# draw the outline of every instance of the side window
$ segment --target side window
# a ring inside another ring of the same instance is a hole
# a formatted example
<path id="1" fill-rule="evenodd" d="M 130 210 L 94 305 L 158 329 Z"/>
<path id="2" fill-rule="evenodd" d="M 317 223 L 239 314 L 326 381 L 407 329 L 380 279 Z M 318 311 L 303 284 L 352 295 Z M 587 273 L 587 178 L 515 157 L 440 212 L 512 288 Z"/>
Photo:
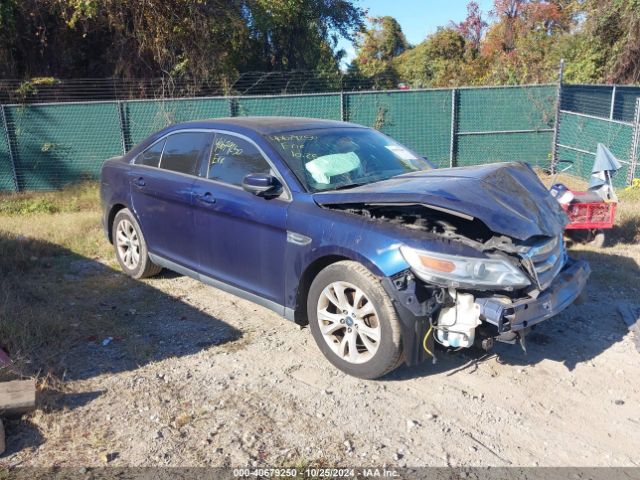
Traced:
<path id="1" fill-rule="evenodd" d="M 165 144 L 165 140 L 163 139 L 152 146 L 137 156 L 135 160 L 135 164 L 158 167 L 160 160 L 161 155 Z"/>
<path id="2" fill-rule="evenodd" d="M 253 173 L 269 173 L 271 170 L 270 166 L 255 146 L 251 143 L 243 139 L 231 135 L 221 134 L 216 134 L 209 164 L 208 174 L 208 178 L 236 186 L 241 186 L 243 178 L 247 175 Z"/>
<path id="3" fill-rule="evenodd" d="M 198 170 L 198 164 L 201 158 L 208 153 L 213 135 L 205 132 L 185 132 L 171 135 L 167 138 L 165 146 L 160 163 L 160 168 L 186 174 L 195 175 Z"/>

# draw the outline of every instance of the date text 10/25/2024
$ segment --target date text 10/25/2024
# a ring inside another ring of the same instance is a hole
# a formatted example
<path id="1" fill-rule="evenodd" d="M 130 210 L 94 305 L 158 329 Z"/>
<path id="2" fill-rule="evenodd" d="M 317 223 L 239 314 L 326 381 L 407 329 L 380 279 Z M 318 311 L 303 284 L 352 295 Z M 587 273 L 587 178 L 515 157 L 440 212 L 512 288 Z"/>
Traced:
<path id="1" fill-rule="evenodd" d="M 399 478 L 399 472 L 393 469 L 381 468 L 318 468 L 308 467 L 304 469 L 288 468 L 255 468 L 233 469 L 233 477 L 244 478 L 291 478 L 298 477 L 300 473 L 306 478 Z"/>

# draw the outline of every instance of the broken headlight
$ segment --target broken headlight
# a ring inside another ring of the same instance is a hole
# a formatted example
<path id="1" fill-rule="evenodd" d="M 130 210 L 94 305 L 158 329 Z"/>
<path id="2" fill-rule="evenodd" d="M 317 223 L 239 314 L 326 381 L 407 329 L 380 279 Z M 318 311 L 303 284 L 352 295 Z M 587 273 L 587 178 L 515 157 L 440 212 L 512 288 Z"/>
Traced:
<path id="1" fill-rule="evenodd" d="M 481 289 L 494 288 L 508 290 L 528 286 L 531 282 L 523 272 L 506 260 L 457 256 L 414 249 L 403 245 L 400 249 L 403 256 L 411 268 L 414 274 L 424 281 L 441 285 L 474 289 Z"/>

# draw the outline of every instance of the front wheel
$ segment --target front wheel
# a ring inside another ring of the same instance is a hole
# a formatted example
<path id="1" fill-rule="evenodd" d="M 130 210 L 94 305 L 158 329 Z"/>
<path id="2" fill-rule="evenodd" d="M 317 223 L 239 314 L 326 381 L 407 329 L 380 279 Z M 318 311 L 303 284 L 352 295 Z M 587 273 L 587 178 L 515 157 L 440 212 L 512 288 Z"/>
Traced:
<path id="1" fill-rule="evenodd" d="M 318 346 L 327 359 L 335 366 L 346 373 L 360 378 L 371 379 L 379 378 L 397 367 L 402 361 L 400 322 L 391 301 L 376 276 L 359 263 L 351 261 L 342 261 L 330 265 L 319 273 L 312 283 L 308 296 L 307 309 L 312 334 Z"/>

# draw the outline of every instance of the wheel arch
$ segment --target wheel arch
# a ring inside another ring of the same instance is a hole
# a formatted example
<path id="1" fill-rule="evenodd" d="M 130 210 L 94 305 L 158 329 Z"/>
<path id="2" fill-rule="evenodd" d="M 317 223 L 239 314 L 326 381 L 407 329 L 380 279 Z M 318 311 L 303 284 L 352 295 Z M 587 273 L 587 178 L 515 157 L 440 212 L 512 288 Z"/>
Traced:
<path id="1" fill-rule="evenodd" d="M 296 293 L 296 299 L 294 313 L 294 322 L 299 325 L 308 325 L 308 319 L 306 309 L 308 292 L 313 281 L 321 271 L 330 265 L 342 261 L 354 261 L 361 264 L 375 275 L 379 277 L 383 275 L 379 268 L 372 262 L 354 252 L 342 252 L 338 254 L 329 254 L 321 256 L 309 263 L 299 278 Z"/>
<path id="2" fill-rule="evenodd" d="M 108 215 L 107 220 L 107 230 L 108 238 L 109 242 L 113 244 L 113 222 L 118 212 L 128 207 L 121 203 L 115 203 L 111 208 Z"/>

